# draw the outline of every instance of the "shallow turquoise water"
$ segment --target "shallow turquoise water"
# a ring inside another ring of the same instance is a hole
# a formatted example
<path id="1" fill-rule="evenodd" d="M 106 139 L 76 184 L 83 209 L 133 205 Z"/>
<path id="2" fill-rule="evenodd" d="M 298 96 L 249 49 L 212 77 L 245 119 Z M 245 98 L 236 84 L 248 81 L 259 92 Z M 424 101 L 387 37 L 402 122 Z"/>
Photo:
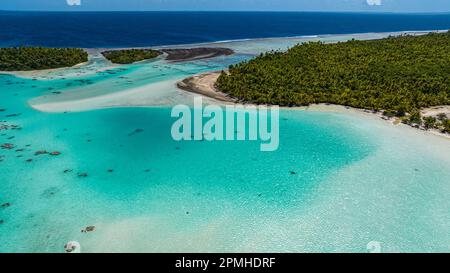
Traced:
<path id="1" fill-rule="evenodd" d="M 384 252 L 450 252 L 450 141 L 408 128 L 395 127 L 374 118 L 354 113 L 282 110 L 280 122 L 280 149 L 266 154 L 259 151 L 259 142 L 174 142 L 169 132 L 174 120 L 170 116 L 170 107 L 104 109 L 86 112 L 49 114 L 35 111 L 28 106 L 29 99 L 56 91 L 91 90 L 91 96 L 169 79 L 176 79 L 207 70 L 217 70 L 246 56 L 182 64 L 146 63 L 118 68 L 113 73 L 101 72 L 73 78 L 41 79 L 37 80 L 0 76 L 0 120 L 5 124 L 18 124 L 22 130 L 0 131 L 0 144 L 11 143 L 16 146 L 13 150 L 0 150 L 0 204 L 10 202 L 10 207 L 0 208 L 0 252 L 63 252 L 64 243 L 73 240 L 81 242 L 83 252 L 230 252 L 234 251 L 255 252 L 365 252 L 368 242 L 379 241 Z M 61 156 L 33 155 L 37 150 L 60 151 Z M 93 233 L 80 233 L 81 229 L 91 225 L 97 226 Z M 88 177 L 78 177 L 79 173 L 87 173 Z"/>

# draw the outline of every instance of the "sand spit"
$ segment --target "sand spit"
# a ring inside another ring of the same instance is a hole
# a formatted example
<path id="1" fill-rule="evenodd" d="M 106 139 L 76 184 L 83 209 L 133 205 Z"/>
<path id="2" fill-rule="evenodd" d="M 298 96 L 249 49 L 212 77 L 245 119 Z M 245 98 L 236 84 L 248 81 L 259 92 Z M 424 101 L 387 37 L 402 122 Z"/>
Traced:
<path id="1" fill-rule="evenodd" d="M 202 95 L 219 101 L 226 102 L 235 102 L 235 100 L 231 98 L 227 95 L 218 91 L 215 86 L 215 84 L 221 72 L 209 72 L 191 77 L 190 77 L 182 81 L 177 84 L 178 88 L 190 92 Z"/>

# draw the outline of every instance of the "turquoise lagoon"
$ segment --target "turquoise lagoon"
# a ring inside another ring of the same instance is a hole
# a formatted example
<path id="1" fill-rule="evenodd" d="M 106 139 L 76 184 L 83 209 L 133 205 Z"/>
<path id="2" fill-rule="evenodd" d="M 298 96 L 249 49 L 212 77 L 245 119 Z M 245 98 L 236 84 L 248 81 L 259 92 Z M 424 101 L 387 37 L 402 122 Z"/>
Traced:
<path id="1" fill-rule="evenodd" d="M 83 252 L 366 252 L 368 243 L 373 241 L 380 242 L 382 252 L 450 252 L 450 142 L 446 139 L 403 126 L 394 126 L 372 116 L 349 110 L 334 108 L 327 110 L 282 110 L 280 114 L 280 147 L 278 151 L 267 153 L 259 152 L 259 142 L 174 142 L 169 132 L 174 121 L 170 116 L 171 106 L 178 103 L 190 104 L 194 96 L 177 89 L 174 83 L 185 77 L 207 71 L 219 70 L 266 50 L 282 49 L 305 40 L 345 41 L 349 36 L 327 36 L 310 38 L 254 40 L 213 44 L 232 47 L 238 52 L 234 56 L 184 63 L 168 63 L 162 60 L 117 67 L 109 65 L 93 49 L 90 63 L 85 66 L 29 76 L 0 75 L 0 119 L 3 124 L 21 126 L 21 130 L 0 130 L 0 144 L 11 143 L 16 146 L 12 150 L 0 150 L 0 203 L 10 203 L 9 207 L 0 207 L 0 252 L 64 252 L 64 243 L 74 240 L 80 242 Z M 39 150 L 62 152 L 60 156 L 34 155 Z M 387 34 L 360 35 L 355 38 L 376 38 Z M 95 232 L 80 232 L 87 226 L 96 226 Z"/>

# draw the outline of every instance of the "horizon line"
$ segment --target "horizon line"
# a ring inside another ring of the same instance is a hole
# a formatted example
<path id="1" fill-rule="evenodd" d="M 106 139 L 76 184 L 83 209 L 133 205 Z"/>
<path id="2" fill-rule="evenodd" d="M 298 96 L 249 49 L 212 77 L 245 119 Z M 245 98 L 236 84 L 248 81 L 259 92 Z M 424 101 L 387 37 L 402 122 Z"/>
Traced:
<path id="1" fill-rule="evenodd" d="M 66 12 L 71 13 L 94 12 L 104 13 L 113 12 L 177 12 L 212 12 L 235 13 L 253 12 L 256 13 L 356 13 L 379 14 L 443 14 L 450 14 L 450 10 L 448 11 L 379 11 L 357 10 L 359 11 L 351 10 L 334 11 L 306 10 L 300 10 L 296 11 L 288 10 L 65 10 L 43 10 L 39 9 L 27 10 L 4 10 L 0 9 L 0 12 Z"/>

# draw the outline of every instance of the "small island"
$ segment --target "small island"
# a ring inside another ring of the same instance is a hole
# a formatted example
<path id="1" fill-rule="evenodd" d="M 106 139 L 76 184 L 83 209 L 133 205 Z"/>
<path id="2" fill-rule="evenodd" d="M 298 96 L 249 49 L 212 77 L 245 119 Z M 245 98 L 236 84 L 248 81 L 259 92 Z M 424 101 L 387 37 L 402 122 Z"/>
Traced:
<path id="1" fill-rule="evenodd" d="M 32 47 L 17 47 L 13 48 L 0 48 L 0 71 L 26 71 L 41 70 L 71 67 L 88 61 L 88 53 L 82 49 L 74 48 L 54 48 Z"/>
<path id="2" fill-rule="evenodd" d="M 124 50 L 115 50 L 103 51 L 102 54 L 104 57 L 113 63 L 118 64 L 130 64 L 141 61 L 152 59 L 157 57 L 162 54 L 161 52 L 156 50 L 150 49 L 126 49 Z"/>
<path id="3" fill-rule="evenodd" d="M 102 52 L 102 55 L 111 62 L 117 64 L 130 64 L 141 61 L 153 59 L 165 53 L 166 54 L 165 58 L 167 61 L 176 62 L 192 61 L 197 60 L 212 58 L 220 56 L 226 56 L 234 54 L 233 49 L 214 47 L 199 47 L 197 48 L 186 48 L 164 49 L 159 50 L 151 49 L 135 49 L 111 50 Z"/>
<path id="4" fill-rule="evenodd" d="M 434 128 L 450 134 L 450 123 L 447 115 L 442 113 L 434 116 L 424 116 L 420 110 L 429 107 L 450 105 L 450 32 L 444 33 L 432 33 L 421 36 L 409 36 L 391 37 L 379 40 L 362 41 L 354 40 L 332 44 L 325 44 L 321 42 L 312 42 L 298 45 L 285 52 L 274 51 L 262 54 L 254 59 L 231 66 L 219 76 L 214 87 L 218 90 L 245 103 L 277 105 L 290 107 L 324 103 L 343 105 L 382 113 L 388 118 L 393 117 L 406 124 L 426 129 Z"/>

